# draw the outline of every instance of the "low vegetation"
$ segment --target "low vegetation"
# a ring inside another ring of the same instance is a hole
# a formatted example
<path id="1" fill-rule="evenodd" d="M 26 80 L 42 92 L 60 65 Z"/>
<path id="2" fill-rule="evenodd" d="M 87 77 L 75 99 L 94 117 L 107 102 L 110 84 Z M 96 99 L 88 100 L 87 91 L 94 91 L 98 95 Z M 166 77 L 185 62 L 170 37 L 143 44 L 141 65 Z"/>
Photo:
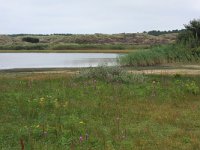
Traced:
<path id="1" fill-rule="evenodd" d="M 123 33 L 121 34 L 114 34 L 110 35 L 104 34 L 79 35 L 69 34 L 65 34 L 43 35 L 22 35 L 24 34 L 16 35 L 0 35 L 0 50 L 26 50 L 26 48 L 28 48 L 27 50 L 32 50 L 37 48 L 41 50 L 72 50 L 83 49 L 81 50 L 90 49 L 95 49 L 102 50 L 100 49 L 106 50 L 104 49 L 118 50 L 133 49 L 148 48 L 153 45 L 173 43 L 176 39 L 177 34 L 166 34 L 158 36 L 148 35 L 150 34 L 144 33 Z"/>
<path id="2" fill-rule="evenodd" d="M 11 44 L 7 45 L 0 45 L 0 50 L 44 50 L 48 49 L 48 45 L 46 44 L 33 44 L 35 45 L 29 44 L 25 44 L 23 45 L 19 44 L 11 45 L 13 44 L 9 45 Z"/>
<path id="3" fill-rule="evenodd" d="M 1 109 L 0 118 L 0 149 L 4 150 L 21 149 L 46 149 L 50 150 L 61 149 L 128 149 L 147 149 L 151 150 L 158 149 L 200 149 L 200 136 L 199 131 L 200 121 L 200 95 L 199 91 L 200 77 L 186 77 L 178 75 L 174 76 L 133 76 L 129 82 L 119 79 L 124 77 L 122 71 L 115 68 L 108 69 L 103 67 L 98 70 L 92 70 L 87 73 L 83 72 L 80 75 L 73 78 L 64 74 L 17 74 L 0 74 L 0 111 Z"/>
<path id="4" fill-rule="evenodd" d="M 85 80 L 89 80 L 93 79 L 94 80 L 99 79 L 97 80 L 105 81 L 109 83 L 136 83 L 143 82 L 145 80 L 145 76 L 141 75 L 134 74 L 134 75 L 129 73 L 122 68 L 120 67 L 112 67 L 104 66 L 100 66 L 96 68 L 91 68 L 83 70 L 78 74 L 77 78 L 80 79 L 78 78 Z"/>
<path id="5" fill-rule="evenodd" d="M 151 66 L 175 63 L 184 63 L 182 64 L 189 63 L 199 63 L 200 61 L 200 49 L 198 48 L 192 49 L 188 49 L 183 46 L 177 45 L 169 45 L 165 46 L 161 46 L 155 47 L 149 50 L 137 51 L 126 55 L 121 57 L 120 61 L 119 61 L 121 65 L 126 66 Z"/>
<path id="6" fill-rule="evenodd" d="M 141 48 L 146 49 L 150 47 L 146 45 L 133 45 L 117 44 L 76 44 L 70 43 L 72 44 L 58 44 L 52 45 L 48 48 L 54 50 L 81 50 L 79 49 L 84 50 L 98 50 L 96 49 L 101 50 L 128 50 L 141 49 L 143 49 Z"/>

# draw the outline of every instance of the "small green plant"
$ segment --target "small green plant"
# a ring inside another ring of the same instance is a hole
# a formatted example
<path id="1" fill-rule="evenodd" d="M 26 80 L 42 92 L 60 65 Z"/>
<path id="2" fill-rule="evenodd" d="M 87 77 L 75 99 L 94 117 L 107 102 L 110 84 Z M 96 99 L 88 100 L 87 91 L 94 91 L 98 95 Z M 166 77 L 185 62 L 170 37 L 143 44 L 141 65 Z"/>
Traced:
<path id="1" fill-rule="evenodd" d="M 199 86 L 197 85 L 195 81 L 189 81 L 191 80 L 184 81 L 180 80 L 176 80 L 175 83 L 176 88 L 177 86 L 177 92 L 185 93 L 184 92 L 190 93 L 196 95 L 200 92 Z"/>
<path id="2" fill-rule="evenodd" d="M 195 95 L 197 95 L 198 94 L 200 90 L 196 83 L 193 81 L 187 81 L 184 86 L 185 86 L 186 91 Z"/>

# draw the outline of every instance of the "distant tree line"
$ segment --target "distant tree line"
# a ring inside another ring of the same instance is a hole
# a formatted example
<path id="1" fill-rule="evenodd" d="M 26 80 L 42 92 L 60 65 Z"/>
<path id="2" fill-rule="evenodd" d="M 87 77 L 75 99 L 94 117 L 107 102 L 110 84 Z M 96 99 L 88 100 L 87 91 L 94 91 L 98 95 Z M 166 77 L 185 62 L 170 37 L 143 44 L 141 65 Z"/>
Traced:
<path id="1" fill-rule="evenodd" d="M 185 29 L 179 30 L 178 29 L 176 30 L 162 31 L 157 30 L 153 30 L 148 32 L 144 32 L 144 33 L 148 33 L 150 35 L 159 36 L 160 35 L 174 33 L 179 33 L 183 31 Z"/>
<path id="2" fill-rule="evenodd" d="M 73 35 L 74 34 L 66 33 L 55 33 L 53 34 L 9 34 L 8 36 L 14 37 L 23 36 L 45 36 L 56 35 L 69 36 Z"/>
<path id="3" fill-rule="evenodd" d="M 9 34 L 8 36 L 14 37 L 23 36 L 49 36 L 49 34 Z"/>
<path id="4" fill-rule="evenodd" d="M 32 36 L 30 37 L 35 36 L 49 36 L 53 35 L 62 36 L 70 36 L 75 35 L 77 34 L 65 33 L 56 33 L 52 34 L 13 34 L 7 35 L 12 37 L 25 36 Z M 178 30 L 161 31 L 157 30 L 147 31 L 149 32 L 145 31 L 142 33 L 148 33 L 150 35 L 158 36 L 160 35 L 174 33 L 179 33 L 183 31 L 185 29 L 180 30 L 176 29 Z M 110 34 L 96 33 L 93 35 L 108 35 Z M 136 35 L 136 33 L 128 33 L 129 36 Z M 127 33 L 117 33 L 120 34 L 125 34 L 127 37 Z M 79 34 L 82 35 L 91 35 L 89 34 Z M 111 34 L 114 35 L 116 34 Z"/>

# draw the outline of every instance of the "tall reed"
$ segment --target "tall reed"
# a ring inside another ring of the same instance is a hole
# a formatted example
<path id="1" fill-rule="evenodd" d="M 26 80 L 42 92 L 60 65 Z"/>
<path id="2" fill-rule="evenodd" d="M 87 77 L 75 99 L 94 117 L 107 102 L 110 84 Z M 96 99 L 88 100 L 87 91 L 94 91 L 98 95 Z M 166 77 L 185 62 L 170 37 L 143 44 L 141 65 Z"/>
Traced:
<path id="1" fill-rule="evenodd" d="M 120 57 L 119 61 L 122 66 L 151 66 L 160 65 L 168 63 L 175 63 L 180 62 L 184 63 L 191 62 L 198 62 L 200 59 L 200 55 L 199 50 L 194 49 L 188 49 L 181 45 L 175 44 L 172 45 L 158 46 L 148 50 L 138 51 L 128 54 L 129 55 L 124 55 Z"/>

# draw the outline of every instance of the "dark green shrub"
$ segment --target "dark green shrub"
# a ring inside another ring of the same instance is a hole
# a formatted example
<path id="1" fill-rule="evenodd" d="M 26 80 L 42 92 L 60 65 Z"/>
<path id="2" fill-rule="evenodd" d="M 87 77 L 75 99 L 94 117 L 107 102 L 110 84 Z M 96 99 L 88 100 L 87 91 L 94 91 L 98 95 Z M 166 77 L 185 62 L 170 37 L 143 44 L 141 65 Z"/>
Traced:
<path id="1" fill-rule="evenodd" d="M 161 31 L 157 30 L 153 30 L 148 32 L 146 32 L 150 35 L 159 36 L 160 35 L 174 33 L 178 33 L 182 31 L 183 30 L 173 30 L 169 31 L 171 30 L 167 31 Z M 145 32 L 144 31 L 144 33 L 145 33 Z"/>
<path id="2" fill-rule="evenodd" d="M 180 44 L 181 44 L 187 47 L 192 48 L 198 47 L 199 44 L 198 39 L 196 39 L 191 31 L 186 30 L 182 32 L 178 35 L 177 39 L 177 43 Z"/>
<path id="3" fill-rule="evenodd" d="M 200 19 L 197 20 L 195 19 L 191 21 L 190 22 L 188 25 L 185 25 L 185 30 L 181 32 L 178 36 L 177 41 L 178 44 L 181 44 L 187 47 L 191 48 L 195 48 L 199 46 L 200 46 Z"/>
<path id="4" fill-rule="evenodd" d="M 24 37 L 23 39 L 22 37 L 22 41 L 33 43 L 39 43 L 39 39 L 38 38 L 28 37 Z"/>
<path id="5" fill-rule="evenodd" d="M 195 38 L 195 39 L 199 39 L 200 41 L 200 19 L 194 19 L 193 21 L 192 19 L 188 25 L 185 25 L 185 27 L 187 31 L 191 31 L 193 35 Z"/>

